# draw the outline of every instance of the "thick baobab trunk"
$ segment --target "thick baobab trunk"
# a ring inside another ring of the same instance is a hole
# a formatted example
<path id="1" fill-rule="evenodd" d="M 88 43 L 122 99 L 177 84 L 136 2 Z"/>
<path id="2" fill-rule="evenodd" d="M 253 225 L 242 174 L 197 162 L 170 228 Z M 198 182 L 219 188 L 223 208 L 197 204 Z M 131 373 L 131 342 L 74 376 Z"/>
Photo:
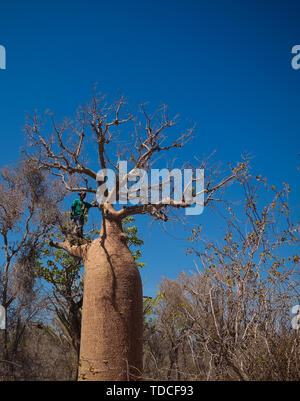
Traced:
<path id="1" fill-rule="evenodd" d="M 80 352 L 79 373 L 79 380 L 136 380 L 141 378 L 142 370 L 142 338 L 143 332 L 142 289 L 142 285 L 140 275 L 133 257 L 126 243 L 126 236 L 122 231 L 120 222 L 104 219 L 101 238 L 97 238 L 86 248 L 86 252 L 83 256 L 85 271 Z"/>

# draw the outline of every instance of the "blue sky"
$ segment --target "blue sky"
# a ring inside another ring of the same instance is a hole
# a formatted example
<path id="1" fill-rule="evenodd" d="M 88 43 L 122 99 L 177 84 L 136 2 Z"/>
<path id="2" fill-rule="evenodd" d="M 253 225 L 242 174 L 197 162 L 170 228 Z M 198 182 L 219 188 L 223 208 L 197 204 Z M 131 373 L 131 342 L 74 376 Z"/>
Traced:
<path id="1" fill-rule="evenodd" d="M 116 98 L 121 91 L 133 105 L 149 100 L 153 106 L 163 102 L 169 105 L 171 114 L 180 113 L 182 120 L 197 122 L 196 138 L 184 150 L 181 157 L 187 160 L 216 151 L 215 159 L 221 161 L 224 167 L 239 160 L 242 153 L 249 152 L 252 156 L 253 174 L 262 174 L 277 187 L 285 180 L 292 186 L 292 202 L 296 206 L 299 199 L 299 188 L 300 142 L 299 138 L 300 116 L 300 71 L 291 68 L 291 48 L 300 42 L 300 30 L 299 21 L 300 3 L 295 1 L 196 0 L 130 1 L 62 0 L 42 1 L 0 0 L 0 45 L 5 46 L 7 54 L 7 70 L 0 70 L 0 105 L 1 165 L 16 162 L 24 136 L 22 131 L 26 112 L 52 110 L 59 116 L 71 116 L 76 107 L 88 99 L 93 85 L 97 82 L 100 91 Z M 179 227 L 167 226 L 164 232 L 159 225 L 150 225 L 146 216 L 137 220 L 144 241 L 143 260 L 148 264 L 143 273 L 145 295 L 153 295 L 162 276 L 175 278 L 182 269 L 189 271 L 193 266 L 192 259 L 185 256 L 187 231 Z M 190 220 L 192 224 L 202 224 L 204 234 L 215 237 L 221 234 L 222 221 L 205 209 L 203 214 Z"/>

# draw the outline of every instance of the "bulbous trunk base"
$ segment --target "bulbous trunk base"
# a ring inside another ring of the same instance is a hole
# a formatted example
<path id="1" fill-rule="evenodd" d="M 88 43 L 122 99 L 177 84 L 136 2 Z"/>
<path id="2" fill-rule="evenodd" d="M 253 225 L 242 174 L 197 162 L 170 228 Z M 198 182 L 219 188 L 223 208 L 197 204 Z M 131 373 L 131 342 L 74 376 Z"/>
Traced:
<path id="1" fill-rule="evenodd" d="M 141 379 L 142 371 L 143 317 L 142 294 L 142 285 L 139 272 L 133 257 L 127 246 L 125 238 L 119 226 L 111 224 L 106 228 L 106 237 L 103 245 L 98 237 L 87 249 L 84 259 L 85 272 L 84 283 L 84 293 L 82 315 L 81 344 L 78 380 L 107 381 L 113 380 L 120 381 Z"/>

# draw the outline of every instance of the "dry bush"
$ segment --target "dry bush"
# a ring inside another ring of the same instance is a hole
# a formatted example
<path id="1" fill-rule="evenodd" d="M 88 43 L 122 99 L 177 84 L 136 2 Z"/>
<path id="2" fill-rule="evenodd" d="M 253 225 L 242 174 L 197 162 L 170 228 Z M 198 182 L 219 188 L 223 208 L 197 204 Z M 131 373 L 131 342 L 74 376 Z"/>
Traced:
<path id="1" fill-rule="evenodd" d="M 251 182 L 251 178 L 247 173 L 239 178 L 246 198 L 241 210 L 228 208 L 227 228 L 222 242 L 203 240 L 200 229 L 193 230 L 193 235 L 190 239 L 194 246 L 189 251 L 199 257 L 193 277 L 183 273 L 175 281 L 164 279 L 161 285 L 160 292 L 156 300 L 152 302 L 151 312 L 152 316 L 146 321 L 144 362 L 145 368 L 145 379 L 175 380 L 300 380 L 299 358 L 300 344 L 299 331 L 292 328 L 291 322 L 293 317 L 291 310 L 293 305 L 299 304 L 299 257 L 296 251 L 299 244 L 299 232 L 297 224 L 291 223 L 288 203 L 289 187 L 285 184 L 283 190 L 276 192 L 274 187 L 269 191 L 264 179 L 256 177 L 258 181 L 263 182 L 265 199 L 272 197 L 259 206 L 259 187 Z"/>
<path id="2" fill-rule="evenodd" d="M 62 336 L 55 333 L 53 329 L 40 323 L 36 324 L 31 323 L 27 325 L 23 329 L 22 335 L 14 354 L 10 354 L 10 363 L 0 363 L 0 381 L 50 381 L 68 381 L 76 379 L 77 369 L 77 358 L 76 353 L 66 339 Z M 13 342 L 15 338 L 13 331 L 9 336 L 9 340 Z"/>

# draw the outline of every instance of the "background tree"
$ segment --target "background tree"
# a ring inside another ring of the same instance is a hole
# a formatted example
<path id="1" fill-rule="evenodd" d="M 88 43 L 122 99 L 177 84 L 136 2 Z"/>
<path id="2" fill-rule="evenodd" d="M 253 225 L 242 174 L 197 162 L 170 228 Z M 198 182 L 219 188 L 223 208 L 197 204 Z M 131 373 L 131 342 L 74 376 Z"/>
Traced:
<path id="1" fill-rule="evenodd" d="M 50 185 L 45 174 L 41 171 L 35 163 L 23 160 L 13 169 L 8 167 L 1 169 L 0 176 L 0 227 L 1 243 L 4 255 L 4 262 L 0 270 L 0 284 L 1 304 L 5 307 L 6 319 L 6 329 L 1 331 L 1 355 L 0 367 L 2 375 L 13 375 L 14 363 L 13 361 L 26 325 L 39 314 L 43 305 L 43 301 L 35 284 L 34 271 L 42 242 L 49 233 L 57 220 L 57 206 L 61 198 L 61 193 L 56 191 L 57 187 L 54 181 Z"/>
<path id="2" fill-rule="evenodd" d="M 189 276 L 183 272 L 176 281 L 163 279 L 158 299 L 152 310 L 153 317 L 148 323 L 145 351 L 146 365 L 145 377 L 167 380 L 299 380 L 299 357 L 300 345 L 299 330 L 292 329 L 291 307 L 299 303 L 299 256 L 296 249 L 299 244 L 299 223 L 293 223 L 288 201 L 290 189 L 286 183 L 281 191 L 268 186 L 265 178 L 258 176 L 253 179 L 246 170 L 236 176 L 242 186 L 245 199 L 242 206 L 228 206 L 226 218 L 227 225 L 222 242 L 205 240 L 200 228 L 194 230 L 190 240 L 196 245 L 188 251 L 193 252 L 199 259 L 194 276 Z M 160 338 L 160 348 L 154 345 Z"/>
<path id="3" fill-rule="evenodd" d="M 127 239 L 122 228 L 122 219 L 137 214 L 149 214 L 156 219 L 168 220 L 167 212 L 171 209 L 190 207 L 190 203 L 183 198 L 179 201 L 173 198 L 174 185 L 166 207 L 164 198 L 155 204 L 114 207 L 114 197 L 118 201 L 118 191 L 106 189 L 106 202 L 99 208 L 102 216 L 102 223 L 99 237 L 89 242 L 74 245 L 67 236 L 64 242 L 52 242 L 52 246 L 66 251 L 73 256 L 82 258 L 85 270 L 80 353 L 80 371 L 79 378 L 83 380 L 132 380 L 141 378 L 142 374 L 143 305 L 141 278 L 133 257 L 127 245 Z M 29 158 L 56 177 L 60 177 L 67 190 L 72 192 L 83 191 L 96 194 L 99 183 L 97 179 L 97 170 L 109 167 L 115 171 L 120 186 L 119 162 L 123 159 L 128 161 L 130 168 L 126 178 L 135 178 L 136 169 L 149 170 L 153 164 L 157 155 L 175 148 L 180 149 L 192 136 L 193 128 L 188 129 L 173 141 L 169 142 L 165 131 L 175 125 L 176 119 L 169 120 L 167 106 L 162 106 L 150 116 L 141 105 L 141 118 L 123 110 L 125 102 L 123 98 L 111 105 L 107 105 L 103 96 L 94 95 L 90 104 L 78 109 L 74 120 L 66 119 L 60 124 L 56 122 L 54 116 L 50 114 L 51 128 L 47 128 L 46 122 L 37 116 L 28 119 L 25 129 L 29 140 L 27 154 Z M 228 177 L 215 181 L 215 176 L 206 169 L 207 175 L 205 190 L 206 197 L 205 204 L 216 198 L 226 184 L 234 178 L 234 173 L 230 173 Z M 88 160 L 88 156 L 93 151 L 96 159 Z M 129 129 L 121 131 L 126 125 Z"/>

